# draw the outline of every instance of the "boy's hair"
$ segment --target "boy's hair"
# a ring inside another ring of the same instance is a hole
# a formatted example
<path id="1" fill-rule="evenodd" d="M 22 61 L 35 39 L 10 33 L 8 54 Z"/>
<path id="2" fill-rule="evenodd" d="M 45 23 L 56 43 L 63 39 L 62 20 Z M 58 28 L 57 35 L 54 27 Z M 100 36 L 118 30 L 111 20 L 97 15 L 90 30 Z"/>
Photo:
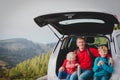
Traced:
<path id="1" fill-rule="evenodd" d="M 99 51 L 103 50 L 102 51 L 108 52 L 108 48 L 105 46 L 101 46 L 98 48 L 98 52 Z"/>
<path id="2" fill-rule="evenodd" d="M 73 56 L 75 56 L 77 55 L 73 52 L 69 52 L 66 57 L 68 59 L 66 60 L 71 60 L 72 55 Z"/>

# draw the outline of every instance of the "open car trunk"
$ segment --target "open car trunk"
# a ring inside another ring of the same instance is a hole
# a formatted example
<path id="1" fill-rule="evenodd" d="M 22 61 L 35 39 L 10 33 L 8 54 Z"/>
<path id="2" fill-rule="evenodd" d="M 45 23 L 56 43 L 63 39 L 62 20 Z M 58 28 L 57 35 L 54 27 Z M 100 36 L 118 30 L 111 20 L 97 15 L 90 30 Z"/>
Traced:
<path id="1" fill-rule="evenodd" d="M 65 35 L 69 35 L 84 34 L 111 34 L 113 30 L 114 26 L 118 26 L 119 22 L 118 21 L 113 15 L 105 13 L 95 12 L 69 12 L 67 13 L 60 13 L 50 14 L 39 16 L 35 18 L 34 19 L 35 22 L 41 27 L 42 27 L 49 24 L 50 25 L 56 29 L 60 34 Z"/>
<path id="2" fill-rule="evenodd" d="M 77 36 L 69 36 L 71 37 L 67 37 L 63 40 L 64 44 L 62 44 L 62 46 L 57 57 L 56 66 L 56 75 L 58 75 L 59 68 L 61 67 L 65 59 L 66 59 L 67 53 L 72 51 L 72 52 L 78 49 L 76 43 Z M 86 42 L 86 45 L 89 49 L 89 47 L 92 48 L 96 48 L 96 50 L 99 46 L 103 45 L 107 47 L 108 49 L 108 53 L 111 54 L 110 47 L 108 43 L 109 43 L 109 39 L 107 37 L 103 36 L 81 36 L 84 37 Z M 89 80 L 94 80 L 91 78 L 93 77 L 89 78 Z M 93 61 L 95 58 L 94 56 L 94 58 Z M 63 78 L 64 80 L 64 77 Z"/>

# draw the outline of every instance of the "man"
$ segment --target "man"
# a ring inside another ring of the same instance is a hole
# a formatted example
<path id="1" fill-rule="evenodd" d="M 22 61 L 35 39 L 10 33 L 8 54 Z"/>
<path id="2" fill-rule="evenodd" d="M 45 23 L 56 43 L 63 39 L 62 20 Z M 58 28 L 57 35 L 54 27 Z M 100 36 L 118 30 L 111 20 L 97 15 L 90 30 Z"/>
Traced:
<path id="1" fill-rule="evenodd" d="M 93 74 L 92 68 L 93 66 L 93 61 L 89 53 L 88 52 L 88 51 L 85 45 L 85 41 L 84 38 L 80 37 L 78 37 L 76 43 L 78 48 L 77 55 L 78 62 L 80 66 L 81 70 L 81 72 L 78 79 L 81 80 L 86 80 L 90 78 Z M 97 49 L 95 48 L 89 48 L 89 49 L 93 56 L 97 57 L 100 56 Z M 77 80 L 77 72 L 75 72 L 71 75 L 70 80 Z M 110 61 L 113 65 L 113 61 L 111 57 L 109 56 L 111 55 L 108 55 L 106 56 L 110 58 Z M 76 53 L 76 50 L 73 52 Z"/>

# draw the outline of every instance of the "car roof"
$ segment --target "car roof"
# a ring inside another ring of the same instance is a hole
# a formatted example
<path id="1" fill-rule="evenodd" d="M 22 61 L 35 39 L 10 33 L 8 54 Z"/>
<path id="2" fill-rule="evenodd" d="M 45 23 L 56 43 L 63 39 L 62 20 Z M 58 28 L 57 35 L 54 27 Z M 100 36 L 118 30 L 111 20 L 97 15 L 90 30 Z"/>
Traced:
<path id="1" fill-rule="evenodd" d="M 102 34 L 106 35 L 107 34 L 111 34 L 113 32 L 114 26 L 118 26 L 119 22 L 114 15 L 106 13 L 96 12 L 65 12 L 61 13 L 56 13 L 50 14 L 39 16 L 35 18 L 34 19 L 35 22 L 41 27 L 42 27 L 49 24 L 57 30 L 60 34 L 64 35 L 68 35 L 83 34 Z"/>

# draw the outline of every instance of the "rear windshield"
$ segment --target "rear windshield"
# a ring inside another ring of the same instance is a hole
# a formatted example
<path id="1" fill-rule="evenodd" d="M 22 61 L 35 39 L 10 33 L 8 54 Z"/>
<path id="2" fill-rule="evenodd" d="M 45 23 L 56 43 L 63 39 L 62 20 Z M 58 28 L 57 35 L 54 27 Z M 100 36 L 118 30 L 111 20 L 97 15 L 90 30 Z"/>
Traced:
<path id="1" fill-rule="evenodd" d="M 67 25 L 80 23 L 97 23 L 102 24 L 106 23 L 102 20 L 98 19 L 70 19 L 72 20 L 68 20 L 60 21 L 59 24 L 63 25 Z"/>

